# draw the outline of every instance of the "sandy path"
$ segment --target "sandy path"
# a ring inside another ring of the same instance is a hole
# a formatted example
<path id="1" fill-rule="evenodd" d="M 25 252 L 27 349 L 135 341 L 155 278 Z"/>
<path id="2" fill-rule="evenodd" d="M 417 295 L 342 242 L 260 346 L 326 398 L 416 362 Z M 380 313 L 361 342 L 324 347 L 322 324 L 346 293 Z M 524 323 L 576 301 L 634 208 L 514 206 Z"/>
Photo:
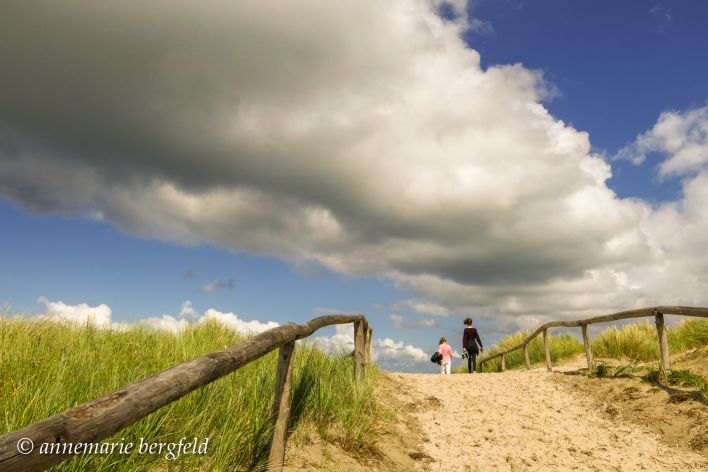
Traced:
<path id="1" fill-rule="evenodd" d="M 399 397 L 413 408 L 429 440 L 423 444 L 423 452 L 435 459 L 424 466 L 430 471 L 624 471 L 708 471 L 708 461 L 702 456 L 670 448 L 649 432 L 634 426 L 605 419 L 587 408 L 547 377 L 552 374 L 540 370 L 487 374 L 458 375 L 410 374 L 388 374 L 402 384 Z"/>

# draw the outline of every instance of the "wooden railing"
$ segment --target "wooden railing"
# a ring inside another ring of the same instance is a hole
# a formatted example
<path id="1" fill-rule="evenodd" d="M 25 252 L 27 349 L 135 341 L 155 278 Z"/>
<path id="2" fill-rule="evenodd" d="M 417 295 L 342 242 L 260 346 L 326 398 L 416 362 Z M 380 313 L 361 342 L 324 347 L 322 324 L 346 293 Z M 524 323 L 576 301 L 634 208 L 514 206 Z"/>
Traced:
<path id="1" fill-rule="evenodd" d="M 278 471 L 283 469 L 286 438 L 291 406 L 291 386 L 295 341 L 309 336 L 322 327 L 337 324 L 354 323 L 354 376 L 359 383 L 364 381 L 366 364 L 370 362 L 372 331 L 364 315 L 334 315 L 318 317 L 303 325 L 291 323 L 271 329 L 224 350 L 214 352 L 175 366 L 89 402 L 80 405 L 0 437 L 0 470 L 4 472 L 22 472 L 43 470 L 68 458 L 72 454 L 40 454 L 40 445 L 46 443 L 96 443 L 192 391 L 228 374 L 278 348 L 279 352 L 273 412 L 274 429 L 269 456 L 268 470 Z M 35 447 L 28 452 L 31 443 Z"/>
<path id="2" fill-rule="evenodd" d="M 664 314 L 668 314 L 697 317 L 708 317 L 708 308 L 702 307 L 667 306 L 657 306 L 648 308 L 626 311 L 575 321 L 554 321 L 546 323 L 537 329 L 518 345 L 499 353 L 484 358 L 479 361 L 479 369 L 481 373 L 483 364 L 501 356 L 501 371 L 505 370 L 505 356 L 514 351 L 523 348 L 526 368 L 531 368 L 528 352 L 528 345 L 538 334 L 543 333 L 545 357 L 547 370 L 551 371 L 552 367 L 549 342 L 550 338 L 548 330 L 554 327 L 581 327 L 588 369 L 593 369 L 593 356 L 586 326 L 592 324 L 627 319 L 653 316 L 655 320 L 661 356 L 661 367 L 666 374 L 671 368 L 670 364 L 668 342 L 665 329 Z"/>

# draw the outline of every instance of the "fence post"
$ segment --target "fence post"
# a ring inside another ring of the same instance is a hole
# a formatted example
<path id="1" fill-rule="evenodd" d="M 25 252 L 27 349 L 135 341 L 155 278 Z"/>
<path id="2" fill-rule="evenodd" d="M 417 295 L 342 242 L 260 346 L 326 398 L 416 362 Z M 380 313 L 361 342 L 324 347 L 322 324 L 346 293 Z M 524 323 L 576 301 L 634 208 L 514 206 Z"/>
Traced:
<path id="1" fill-rule="evenodd" d="M 282 471 L 284 464 L 286 440 L 291 408 L 291 393 L 293 362 L 295 341 L 282 345 L 279 349 L 278 364 L 277 368 L 275 396 L 273 405 L 274 421 L 274 429 L 269 456 L 268 467 L 268 471 Z"/>
<path id="2" fill-rule="evenodd" d="M 501 356 L 501 371 L 505 371 L 506 370 L 505 361 L 505 356 L 503 353 Z"/>
<path id="3" fill-rule="evenodd" d="M 354 341 L 355 345 L 354 352 L 354 375 L 357 382 L 363 383 L 365 376 L 365 322 L 362 318 L 362 320 L 354 322 Z"/>
<path id="4" fill-rule="evenodd" d="M 362 345 L 362 371 L 365 372 L 365 367 L 368 363 L 368 348 L 367 348 L 369 328 L 368 320 L 364 319 L 363 322 L 363 338 L 361 343 Z"/>
<path id="5" fill-rule="evenodd" d="M 671 368 L 670 362 L 668 341 L 665 328 L 663 313 L 655 311 L 655 319 L 658 336 L 661 355 L 661 365 L 664 375 L 666 375 L 670 372 Z"/>
<path id="6" fill-rule="evenodd" d="M 552 371 L 552 365 L 551 358 L 549 341 L 550 341 L 547 328 L 543 328 L 544 351 L 545 349 L 546 366 L 548 371 Z"/>
<path id="7" fill-rule="evenodd" d="M 372 360 L 372 341 L 373 329 L 369 326 L 367 330 L 366 336 L 365 351 L 365 364 L 371 364 Z"/>
<path id="8" fill-rule="evenodd" d="M 528 350 L 528 343 L 527 343 L 525 344 L 524 345 L 524 356 L 526 369 L 530 371 L 531 367 Z"/>
<path id="9" fill-rule="evenodd" d="M 585 351 L 588 366 L 588 370 L 592 370 L 593 366 L 593 356 L 589 340 L 588 333 L 588 327 L 586 323 L 581 325 L 582 330 L 583 340 Z"/>

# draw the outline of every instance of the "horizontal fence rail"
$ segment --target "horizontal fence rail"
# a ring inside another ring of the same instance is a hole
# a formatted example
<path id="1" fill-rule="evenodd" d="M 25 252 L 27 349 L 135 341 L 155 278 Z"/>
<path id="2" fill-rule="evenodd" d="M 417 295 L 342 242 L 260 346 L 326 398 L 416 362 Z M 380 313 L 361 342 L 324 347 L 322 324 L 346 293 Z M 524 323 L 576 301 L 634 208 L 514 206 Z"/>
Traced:
<path id="1" fill-rule="evenodd" d="M 479 371 L 482 372 L 483 364 L 497 358 L 501 358 L 501 370 L 505 370 L 505 356 L 510 353 L 519 349 L 524 349 L 525 365 L 527 369 L 531 368 L 528 352 L 528 345 L 539 334 L 543 334 L 546 365 L 548 371 L 552 371 L 552 365 L 550 351 L 550 340 L 549 329 L 557 327 L 581 327 L 584 347 L 589 370 L 593 368 L 593 358 L 587 330 L 588 325 L 598 323 L 653 316 L 656 324 L 661 356 L 661 367 L 664 372 L 670 371 L 670 363 L 668 345 L 664 321 L 664 314 L 677 315 L 708 318 L 708 307 L 662 306 L 646 308 L 626 311 L 574 321 L 552 321 L 544 324 L 538 328 L 519 344 L 502 352 L 484 358 L 479 361 Z"/>
<path id="2" fill-rule="evenodd" d="M 68 458 L 71 454 L 40 454 L 40 445 L 46 443 L 56 444 L 69 443 L 97 443 L 173 401 L 230 373 L 278 348 L 279 353 L 274 404 L 274 432 L 271 444 L 268 470 L 282 470 L 285 453 L 285 443 L 290 411 L 290 391 L 295 341 L 309 336 L 319 329 L 330 325 L 354 323 L 354 375 L 358 382 L 364 381 L 366 364 L 370 362 L 372 330 L 363 314 L 321 316 L 301 325 L 291 323 L 271 329 L 226 349 L 214 352 L 175 366 L 103 396 L 7 434 L 0 436 L 0 470 L 4 472 L 20 472 L 44 470 Z M 26 445 L 29 439 L 35 445 L 31 453 L 23 454 L 21 441 Z"/>

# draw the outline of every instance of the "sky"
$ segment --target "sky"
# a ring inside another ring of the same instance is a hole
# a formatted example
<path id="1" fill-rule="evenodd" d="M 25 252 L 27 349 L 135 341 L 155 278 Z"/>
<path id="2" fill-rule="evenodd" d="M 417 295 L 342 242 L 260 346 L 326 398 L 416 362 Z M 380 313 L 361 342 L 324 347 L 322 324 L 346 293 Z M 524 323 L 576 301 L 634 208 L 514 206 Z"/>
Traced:
<path id="1" fill-rule="evenodd" d="M 441 0 L 254 2 L 89 1 L 33 2 L 4 1 L 0 25 L 0 298 L 5 314 L 92 322 L 120 330 L 137 323 L 174 331 L 212 318 L 253 333 L 290 321 L 303 322 L 326 313 L 365 313 L 374 329 L 375 359 L 388 370 L 434 371 L 428 359 L 443 335 L 459 350 L 464 317 L 472 316 L 487 347 L 517 329 L 533 329 L 548 320 L 574 319 L 660 304 L 708 305 L 708 70 L 705 2 Z M 329 350 L 351 348 L 349 326 L 322 330 L 313 340 Z"/>

